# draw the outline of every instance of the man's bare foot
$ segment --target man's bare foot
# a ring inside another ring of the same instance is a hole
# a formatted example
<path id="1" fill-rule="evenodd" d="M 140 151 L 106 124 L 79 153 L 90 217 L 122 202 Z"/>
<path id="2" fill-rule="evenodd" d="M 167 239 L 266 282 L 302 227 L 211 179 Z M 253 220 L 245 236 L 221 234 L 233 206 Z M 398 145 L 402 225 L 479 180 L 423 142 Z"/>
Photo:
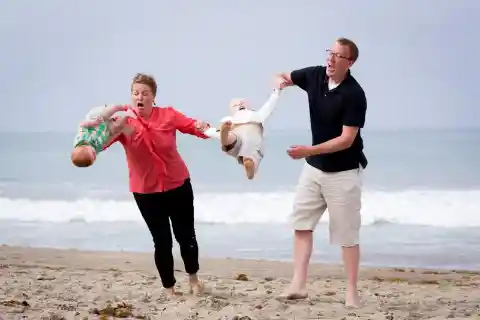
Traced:
<path id="1" fill-rule="evenodd" d="M 190 294 L 196 295 L 200 295 L 203 294 L 205 288 L 203 282 L 199 279 L 197 275 L 190 275 L 189 278 Z"/>
<path id="2" fill-rule="evenodd" d="M 352 292 L 347 291 L 345 302 L 345 306 L 348 308 L 355 308 L 353 309 L 360 308 L 362 305 L 362 303 L 356 291 Z"/>
<path id="3" fill-rule="evenodd" d="M 243 158 L 243 165 L 248 179 L 253 179 L 255 174 L 255 166 L 253 160 L 248 158 Z"/>
<path id="4" fill-rule="evenodd" d="M 222 145 L 225 146 L 229 145 L 231 143 L 229 140 L 229 133 L 231 129 L 232 125 L 232 123 L 231 121 L 227 121 L 223 123 L 222 124 L 220 128 L 220 140 Z"/>

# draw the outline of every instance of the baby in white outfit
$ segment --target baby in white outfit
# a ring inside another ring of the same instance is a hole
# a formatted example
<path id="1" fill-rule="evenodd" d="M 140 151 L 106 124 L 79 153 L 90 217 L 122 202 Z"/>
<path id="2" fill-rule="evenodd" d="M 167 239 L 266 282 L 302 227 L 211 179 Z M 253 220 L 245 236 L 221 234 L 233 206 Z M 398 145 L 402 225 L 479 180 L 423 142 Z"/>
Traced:
<path id="1" fill-rule="evenodd" d="M 266 103 L 257 111 L 251 108 L 244 99 L 234 99 L 230 102 L 229 109 L 231 116 L 226 117 L 221 120 L 221 129 L 210 128 L 204 132 L 207 136 L 219 138 L 222 146 L 222 150 L 232 157 L 236 158 L 239 164 L 243 165 L 248 179 L 253 179 L 261 161 L 264 155 L 264 132 L 263 124 L 273 111 L 275 107 L 280 94 L 280 89 L 274 89 Z"/>

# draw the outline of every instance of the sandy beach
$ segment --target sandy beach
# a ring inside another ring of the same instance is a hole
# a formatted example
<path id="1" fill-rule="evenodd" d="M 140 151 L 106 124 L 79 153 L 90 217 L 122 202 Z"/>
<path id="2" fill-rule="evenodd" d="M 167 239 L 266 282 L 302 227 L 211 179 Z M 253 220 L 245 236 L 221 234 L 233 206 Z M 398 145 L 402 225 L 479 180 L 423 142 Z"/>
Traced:
<path id="1" fill-rule="evenodd" d="M 387 268 L 364 268 L 361 273 L 360 290 L 365 306 L 354 310 L 346 309 L 343 304 L 345 285 L 341 266 L 312 265 L 309 284 L 309 298 L 299 301 L 280 302 L 276 298 L 288 283 L 291 273 L 291 264 L 271 261 L 224 259 L 205 259 L 201 261 L 201 275 L 207 286 L 207 292 L 202 296 L 192 296 L 187 293 L 187 284 L 181 261 L 177 260 L 178 286 L 185 294 L 180 297 L 169 299 L 165 297 L 156 272 L 151 254 L 119 252 L 93 252 L 0 246 L 0 271 L 2 287 L 0 291 L 0 319 L 104 319 L 111 317 L 141 319 L 243 319 L 428 319 L 480 319 L 480 272 L 453 270 L 431 270 Z"/>

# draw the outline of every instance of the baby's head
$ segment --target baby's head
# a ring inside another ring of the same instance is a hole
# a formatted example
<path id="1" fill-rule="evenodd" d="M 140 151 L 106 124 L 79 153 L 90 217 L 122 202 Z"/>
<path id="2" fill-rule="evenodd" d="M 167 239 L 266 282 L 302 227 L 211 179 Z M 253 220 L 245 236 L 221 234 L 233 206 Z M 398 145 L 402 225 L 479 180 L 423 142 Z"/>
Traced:
<path id="1" fill-rule="evenodd" d="M 249 103 L 244 99 L 242 98 L 235 98 L 230 101 L 229 108 L 230 114 L 232 115 L 238 111 L 241 110 L 249 109 L 251 110 Z"/>
<path id="2" fill-rule="evenodd" d="M 86 145 L 80 145 L 76 147 L 75 147 L 73 151 L 72 150 L 71 159 L 73 164 L 78 167 L 87 167 L 91 166 L 94 162 L 96 158 L 96 153 L 92 146 Z"/>

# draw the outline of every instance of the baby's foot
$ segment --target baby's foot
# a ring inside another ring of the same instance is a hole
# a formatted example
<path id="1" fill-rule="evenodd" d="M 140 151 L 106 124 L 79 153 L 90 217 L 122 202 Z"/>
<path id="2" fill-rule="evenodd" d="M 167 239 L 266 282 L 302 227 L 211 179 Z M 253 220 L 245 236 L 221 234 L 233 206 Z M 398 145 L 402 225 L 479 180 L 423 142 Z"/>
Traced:
<path id="1" fill-rule="evenodd" d="M 220 136 L 221 144 L 225 146 L 229 144 L 228 141 L 229 136 L 229 132 L 231 129 L 232 124 L 231 121 L 227 121 L 223 123 L 222 124 L 220 128 Z"/>
<path id="2" fill-rule="evenodd" d="M 255 172 L 255 166 L 253 160 L 249 158 L 244 158 L 243 161 L 243 165 L 248 179 L 253 179 Z"/>

